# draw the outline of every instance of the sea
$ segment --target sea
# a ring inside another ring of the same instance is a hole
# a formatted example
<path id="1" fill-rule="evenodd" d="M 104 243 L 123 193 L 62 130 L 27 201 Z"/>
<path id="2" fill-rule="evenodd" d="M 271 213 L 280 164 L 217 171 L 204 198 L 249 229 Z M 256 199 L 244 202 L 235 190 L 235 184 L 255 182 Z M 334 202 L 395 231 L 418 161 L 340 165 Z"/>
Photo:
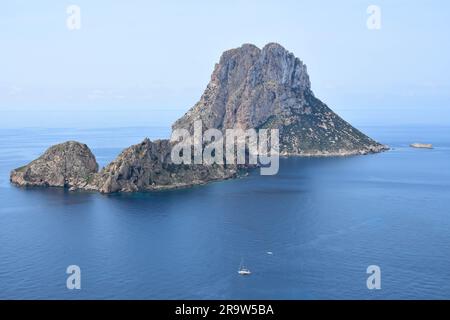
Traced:
<path id="1" fill-rule="evenodd" d="M 263 176 L 255 169 L 246 177 L 178 190 L 141 193 L 106 195 L 88 192 L 72 192 L 57 188 L 18 188 L 9 183 L 9 170 L 26 164 L 37 157 L 53 144 L 69 140 L 76 140 L 87 144 L 96 156 L 100 166 L 104 166 L 129 145 L 139 143 L 146 137 L 152 139 L 169 137 L 168 129 L 155 126 L 93 129 L 62 128 L 58 129 L 32 128 L 0 129 L 0 299 L 450 299 L 450 127 L 428 126 L 369 126 L 360 128 L 370 136 L 392 148 L 388 152 L 364 156 L 317 158 L 281 158 L 278 175 Z M 68 266 L 78 266 L 80 290 L 68 287 Z M 408 146 L 414 142 L 433 143 L 434 149 L 413 149 Z M 236 271 L 244 264 L 252 274 L 244 277 Z M 371 286 L 376 275 L 377 287 Z"/>

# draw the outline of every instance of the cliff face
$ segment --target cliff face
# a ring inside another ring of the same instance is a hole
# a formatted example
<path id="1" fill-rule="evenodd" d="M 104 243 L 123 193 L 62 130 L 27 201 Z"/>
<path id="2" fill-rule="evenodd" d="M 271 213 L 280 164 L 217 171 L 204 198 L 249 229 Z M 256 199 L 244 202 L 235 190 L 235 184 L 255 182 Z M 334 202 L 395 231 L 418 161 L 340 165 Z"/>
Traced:
<path id="1" fill-rule="evenodd" d="M 230 128 L 265 128 L 278 129 L 280 133 L 280 153 L 284 155 L 340 155 L 363 154 L 382 151 L 386 148 L 351 126 L 315 97 L 312 91 L 306 67 L 299 59 L 276 43 L 271 43 L 261 49 L 249 44 L 225 52 L 216 66 L 209 83 L 199 102 L 182 117 L 174 123 L 173 129 L 185 128 L 191 130 L 195 120 L 201 120 L 205 129 L 214 128 L 224 130 Z"/>
<path id="2" fill-rule="evenodd" d="M 21 186 L 36 186 L 59 187 L 84 187 L 94 178 L 94 174 L 98 171 L 98 166 L 95 157 L 86 145 L 74 141 L 71 141 L 52 146 L 41 156 L 27 165 L 12 171 L 10 177 L 11 182 Z"/>
<path id="3" fill-rule="evenodd" d="M 215 165 L 211 166 L 195 165 L 183 165 L 173 164 L 171 160 L 171 144 L 169 140 L 157 140 L 153 142 L 146 138 L 142 143 L 128 147 L 113 161 L 99 172 L 97 163 L 93 154 L 86 145 L 71 141 L 53 146 L 46 151 L 42 156 L 23 167 L 11 171 L 10 181 L 15 184 L 21 186 L 65 187 L 71 190 L 84 190 L 97 191 L 105 193 L 147 191 L 178 188 L 203 184 L 211 181 L 220 180 L 236 177 L 240 171 L 234 166 L 225 166 Z"/>
<path id="4" fill-rule="evenodd" d="M 230 166 L 221 166 L 185 165 L 173 164 L 171 160 L 171 144 L 169 140 L 157 140 L 153 142 L 146 138 L 142 143 L 130 147 L 124 150 L 116 159 L 103 169 L 96 177 L 96 183 L 98 190 L 104 193 L 119 192 L 127 192 L 156 190 L 183 187 L 202 184 L 216 180 L 221 180 L 234 177 L 238 174 L 236 167 Z"/>
<path id="5" fill-rule="evenodd" d="M 198 103 L 173 125 L 173 129 L 185 128 L 192 132 L 195 120 L 202 120 L 203 129 L 214 128 L 225 130 L 229 128 L 254 129 L 266 128 L 279 130 L 280 142 L 280 154 L 287 155 L 322 156 L 363 154 L 384 151 L 386 147 L 376 142 L 348 124 L 318 99 L 313 94 L 305 65 L 297 58 L 278 44 L 272 43 L 260 49 L 253 45 L 247 44 L 239 48 L 227 51 L 223 54 L 212 75 L 211 80 Z M 67 187 L 73 190 L 77 189 L 99 191 L 104 193 L 145 191 L 183 187 L 236 177 L 241 170 L 245 171 L 249 166 L 241 167 L 222 165 L 181 165 L 172 163 L 171 157 L 172 143 L 168 140 L 151 141 L 146 139 L 141 143 L 127 148 L 112 162 L 99 172 L 95 157 L 86 145 L 72 141 L 50 147 L 42 156 L 23 167 L 13 170 L 10 177 L 11 182 L 20 186 L 44 186 Z"/>

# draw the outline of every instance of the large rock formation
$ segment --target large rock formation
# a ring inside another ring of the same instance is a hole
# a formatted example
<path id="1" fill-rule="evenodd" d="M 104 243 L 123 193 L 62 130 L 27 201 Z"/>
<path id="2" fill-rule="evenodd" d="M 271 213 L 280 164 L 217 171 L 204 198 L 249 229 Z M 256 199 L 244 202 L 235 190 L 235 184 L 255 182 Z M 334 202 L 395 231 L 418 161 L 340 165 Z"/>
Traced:
<path id="1" fill-rule="evenodd" d="M 235 177 L 243 170 L 235 166 L 210 165 L 212 166 L 196 165 L 173 164 L 171 160 L 171 149 L 172 145 L 169 140 L 157 140 L 153 142 L 146 138 L 142 143 L 127 148 L 112 162 L 99 172 L 97 163 L 93 154 L 86 145 L 71 141 L 56 145 L 50 148 L 41 156 L 27 165 L 16 169 L 11 172 L 10 181 L 16 185 L 23 186 L 65 187 L 71 190 L 82 190 L 99 191 L 103 193 L 144 191 L 178 188 L 203 184 L 216 180 L 222 180 Z"/>
<path id="2" fill-rule="evenodd" d="M 195 120 L 201 120 L 205 129 L 214 128 L 224 130 L 230 128 L 275 128 L 280 130 L 280 153 L 286 155 L 340 155 L 363 154 L 382 151 L 386 148 L 347 123 L 313 95 L 305 64 L 277 43 L 270 43 L 262 49 L 250 44 L 246 44 L 239 48 L 226 51 L 216 65 L 209 84 L 198 103 L 173 125 L 173 129 L 185 128 L 191 130 Z"/>
<path id="3" fill-rule="evenodd" d="M 146 138 L 142 143 L 130 147 L 126 149 L 112 162 L 99 173 L 96 178 L 96 184 L 99 190 L 104 193 L 119 192 L 126 192 L 143 191 L 176 188 L 202 184 L 216 180 L 223 180 L 228 178 L 235 177 L 238 173 L 238 169 L 234 166 L 223 166 L 215 165 L 211 166 L 203 165 L 196 165 L 174 164 L 171 159 L 171 144 L 169 140 L 157 140 L 153 142 Z"/>
<path id="4" fill-rule="evenodd" d="M 10 181 L 21 186 L 36 186 L 59 187 L 75 187 L 79 188 L 83 187 L 93 180 L 95 174 L 98 170 L 98 166 L 95 157 L 87 146 L 78 142 L 73 141 L 69 141 L 64 143 L 52 146 L 41 156 L 27 165 L 16 169 L 11 172 Z"/>
<path id="5" fill-rule="evenodd" d="M 225 52 L 216 66 L 209 83 L 199 102 L 173 125 L 173 129 L 187 129 L 192 132 L 195 120 L 201 120 L 203 129 L 213 128 L 224 130 L 229 128 L 280 129 L 280 153 L 286 155 L 322 156 L 363 154 L 382 151 L 387 148 L 373 140 L 354 128 L 334 113 L 313 94 L 305 65 L 301 61 L 278 44 L 271 43 L 261 49 L 249 44 Z M 23 167 L 13 170 L 10 178 L 11 182 L 21 186 L 50 186 L 99 191 L 104 193 L 144 191 L 182 187 L 235 177 L 241 172 L 246 170 L 249 166 L 224 165 L 174 164 L 171 158 L 172 142 L 165 140 L 150 141 L 146 139 L 141 143 L 127 148 L 112 162 L 99 172 L 94 156 L 86 145 L 71 141 L 51 147 L 42 156 Z"/>

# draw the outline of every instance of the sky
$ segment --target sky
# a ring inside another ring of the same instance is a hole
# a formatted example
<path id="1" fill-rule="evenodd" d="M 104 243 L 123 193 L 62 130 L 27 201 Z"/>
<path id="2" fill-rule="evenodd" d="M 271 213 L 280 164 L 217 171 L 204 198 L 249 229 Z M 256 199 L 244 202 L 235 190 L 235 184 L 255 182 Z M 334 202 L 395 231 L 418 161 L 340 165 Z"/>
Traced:
<path id="1" fill-rule="evenodd" d="M 204 1 L 74 0 L 70 1 L 52 0 L 25 1 L 15 0 L 0 4 L 0 127 L 72 127 L 169 125 L 198 101 L 222 52 L 248 42 L 261 47 L 270 42 L 278 42 L 307 64 L 314 94 L 351 123 L 358 125 L 450 125 L 450 1 L 375 0 L 309 1 L 290 0 Z M 80 7 L 80 29 L 72 30 L 67 26 L 67 9 L 71 4 Z M 369 29 L 366 21 L 374 16 L 366 11 L 371 4 L 380 8 L 380 29 Z"/>

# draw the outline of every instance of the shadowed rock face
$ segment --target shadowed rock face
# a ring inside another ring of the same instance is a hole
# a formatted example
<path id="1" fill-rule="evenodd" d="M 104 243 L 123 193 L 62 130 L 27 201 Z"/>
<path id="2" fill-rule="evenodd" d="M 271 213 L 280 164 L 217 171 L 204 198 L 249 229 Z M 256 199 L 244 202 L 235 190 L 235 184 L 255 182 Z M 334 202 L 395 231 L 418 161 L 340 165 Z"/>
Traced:
<path id="1" fill-rule="evenodd" d="M 99 173 L 96 178 L 96 184 L 99 190 L 104 193 L 119 192 L 127 192 L 156 190 L 183 187 L 202 184 L 206 183 L 210 181 L 219 180 L 235 177 L 238 172 L 235 166 L 223 166 L 183 165 L 173 164 L 171 160 L 171 143 L 167 140 L 157 140 L 153 142 L 146 138 L 142 143 L 130 147 L 126 149 L 112 162 Z"/>
<path id="2" fill-rule="evenodd" d="M 225 52 L 216 66 L 209 83 L 199 102 L 182 117 L 174 123 L 173 129 L 185 128 L 192 132 L 195 120 L 202 120 L 203 129 L 214 128 L 221 130 L 232 128 L 278 129 L 280 133 L 280 154 L 285 155 L 326 156 L 363 154 L 383 151 L 387 148 L 368 137 L 350 125 L 338 116 L 313 94 L 305 65 L 291 53 L 278 44 L 272 43 L 261 49 L 249 44 Z M 176 165 L 171 162 L 172 143 L 168 140 L 157 140 L 152 142 L 146 138 L 142 143 L 134 145 L 126 149 L 113 161 L 99 172 L 97 163 L 94 156 L 86 145 L 71 141 L 56 145 L 48 149 L 42 156 L 23 167 L 13 170 L 10 177 L 11 182 L 20 186 L 49 186 L 98 191 L 105 193 L 143 191 L 176 188 L 206 183 L 210 181 L 235 177 L 249 167 L 242 167 L 218 165 Z"/>
<path id="3" fill-rule="evenodd" d="M 80 187 L 85 186 L 93 179 L 94 175 L 98 170 L 98 166 L 95 157 L 87 146 L 78 142 L 72 141 L 52 146 L 41 156 L 27 165 L 12 171 L 10 178 L 11 182 L 21 186 Z"/>
<path id="4" fill-rule="evenodd" d="M 249 44 L 225 52 L 216 66 L 209 83 L 199 102 L 182 117 L 174 123 L 173 129 L 185 128 L 192 131 L 194 121 L 201 120 L 205 129 L 214 128 L 224 130 L 230 128 L 266 128 L 280 129 L 280 153 L 284 155 L 340 155 L 363 154 L 385 150 L 386 147 L 378 143 L 351 126 L 315 97 L 312 91 L 306 67 L 299 59 L 276 43 L 271 43 L 261 49 Z"/>
<path id="5" fill-rule="evenodd" d="M 153 142 L 146 138 L 142 143 L 127 148 L 111 163 L 97 173 L 98 167 L 94 156 L 86 145 L 71 141 L 56 145 L 48 149 L 42 156 L 25 166 L 12 171 L 10 179 L 12 183 L 21 186 L 65 187 L 75 190 L 79 189 L 83 190 L 98 191 L 105 193 L 146 191 L 178 188 L 202 184 L 216 180 L 222 180 L 238 176 L 238 168 L 234 166 L 227 166 L 179 165 L 173 164 L 170 157 L 171 149 L 171 144 L 169 140 L 157 140 Z"/>

